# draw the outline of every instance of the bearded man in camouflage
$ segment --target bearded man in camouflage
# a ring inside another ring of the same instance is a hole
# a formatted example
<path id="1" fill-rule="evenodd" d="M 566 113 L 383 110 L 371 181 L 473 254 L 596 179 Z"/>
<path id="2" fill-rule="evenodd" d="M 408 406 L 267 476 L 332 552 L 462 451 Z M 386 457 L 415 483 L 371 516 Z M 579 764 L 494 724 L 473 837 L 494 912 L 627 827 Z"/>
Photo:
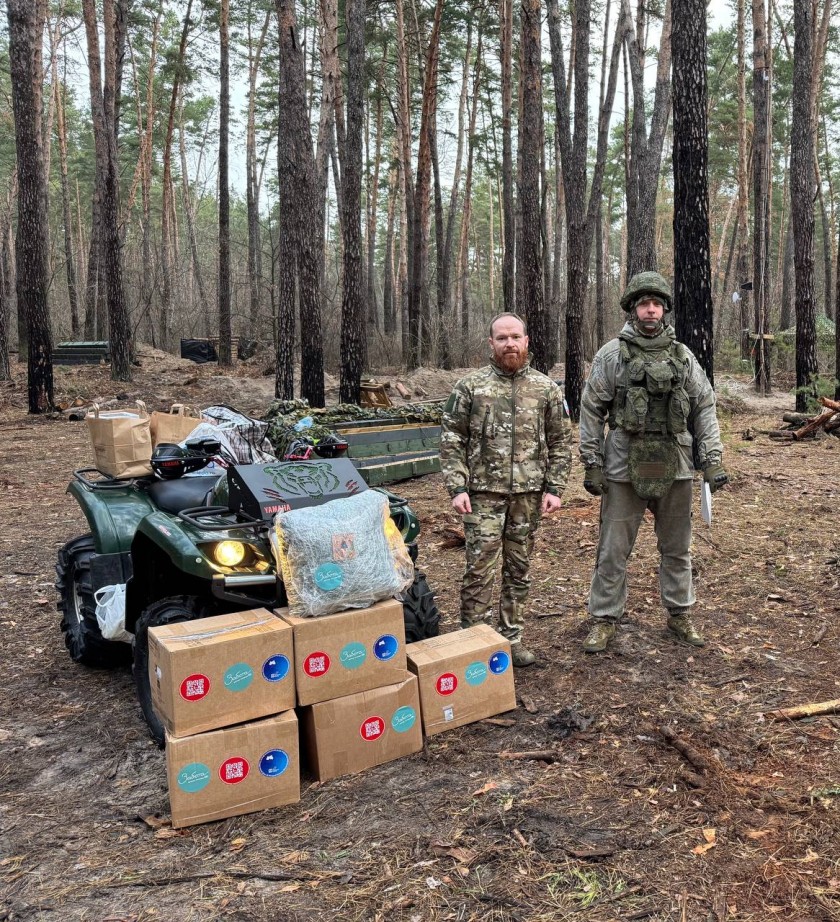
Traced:
<path id="1" fill-rule="evenodd" d="M 668 613 L 667 629 L 685 643 L 703 647 L 704 638 L 690 616 L 695 601 L 690 559 L 692 484 L 694 467 L 701 471 L 712 492 L 729 482 L 721 463 L 722 449 L 713 389 L 693 353 L 676 340 L 674 330 L 664 318 L 672 309 L 672 294 L 668 282 L 656 272 L 643 272 L 632 278 L 620 301 L 628 319 L 619 335 L 597 352 L 581 400 L 579 457 L 586 468 L 583 485 L 590 494 L 601 497 L 600 537 L 587 607 L 594 623 L 583 645 L 586 653 L 602 652 L 613 638 L 627 598 L 626 567 L 646 508 L 653 512 L 660 562 L 659 577 L 662 602 Z M 605 439 L 605 423 L 610 427 Z"/>
<path id="2" fill-rule="evenodd" d="M 539 518 L 559 510 L 571 463 L 569 427 L 563 417 L 563 396 L 558 384 L 531 367 L 525 323 L 516 314 L 502 313 L 491 322 L 489 343 L 492 349 L 491 363 L 458 381 L 443 411 L 440 451 L 444 480 L 456 512 L 463 516 L 466 542 L 466 564 L 461 593 L 461 627 L 466 628 L 482 622 L 491 623 L 490 604 L 498 559 L 502 557 L 502 580 L 498 631 L 511 641 L 513 666 L 522 667 L 534 664 L 536 658 L 522 643 L 524 612 L 528 592 L 530 555 Z"/>

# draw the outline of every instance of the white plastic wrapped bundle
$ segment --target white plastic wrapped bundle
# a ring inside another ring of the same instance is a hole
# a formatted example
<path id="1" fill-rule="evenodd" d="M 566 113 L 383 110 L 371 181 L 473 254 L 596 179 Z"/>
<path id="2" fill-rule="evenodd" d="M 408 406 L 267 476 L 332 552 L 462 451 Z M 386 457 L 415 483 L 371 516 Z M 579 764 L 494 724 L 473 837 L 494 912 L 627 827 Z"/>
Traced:
<path id="1" fill-rule="evenodd" d="M 388 500 L 381 492 L 369 490 L 355 496 L 334 500 L 322 505 L 276 514 L 271 541 L 278 567 L 282 573 L 291 615 L 303 617 L 315 617 L 354 608 L 364 608 L 402 592 L 413 580 L 414 568 L 400 533 L 390 516 Z"/>

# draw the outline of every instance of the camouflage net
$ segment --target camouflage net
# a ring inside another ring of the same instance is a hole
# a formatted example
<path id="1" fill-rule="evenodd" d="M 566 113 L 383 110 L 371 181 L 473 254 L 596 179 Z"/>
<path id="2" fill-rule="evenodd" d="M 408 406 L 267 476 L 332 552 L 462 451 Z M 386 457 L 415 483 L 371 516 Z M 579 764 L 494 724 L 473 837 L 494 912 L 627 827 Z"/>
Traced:
<path id="1" fill-rule="evenodd" d="M 352 404 L 340 404 L 324 409 L 312 409 L 304 398 L 273 402 L 263 418 L 268 424 L 267 437 L 271 443 L 278 458 L 283 459 L 294 439 L 307 438 L 315 444 L 327 435 L 334 433 L 337 427 L 359 421 L 378 419 L 407 423 L 440 424 L 444 400 L 418 404 L 408 404 L 398 407 L 383 408 L 363 407 Z M 313 424 L 296 432 L 295 425 L 306 417 L 312 417 Z"/>

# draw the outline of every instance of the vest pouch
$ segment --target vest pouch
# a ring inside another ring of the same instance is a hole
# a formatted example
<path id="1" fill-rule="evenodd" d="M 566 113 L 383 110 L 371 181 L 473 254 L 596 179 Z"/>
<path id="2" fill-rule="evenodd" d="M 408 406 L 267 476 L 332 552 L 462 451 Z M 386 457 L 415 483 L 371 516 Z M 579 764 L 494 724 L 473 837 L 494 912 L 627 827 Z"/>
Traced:
<path id="1" fill-rule="evenodd" d="M 628 380 L 637 384 L 641 384 L 644 382 L 645 372 L 645 363 L 643 359 L 637 356 L 628 361 Z"/>
<path id="2" fill-rule="evenodd" d="M 676 477 L 679 467 L 679 448 L 673 437 L 648 434 L 631 438 L 628 456 L 628 466 L 631 482 L 634 490 L 641 499 L 660 499 L 668 493 Z"/>
<path id="3" fill-rule="evenodd" d="M 644 387 L 629 387 L 626 392 L 623 410 L 618 425 L 629 433 L 636 433 L 643 432 L 645 428 L 645 421 L 648 409 L 648 393 Z"/>
<path id="4" fill-rule="evenodd" d="M 667 421 L 668 431 L 671 434 L 679 434 L 687 431 L 688 425 L 687 425 L 690 412 L 690 402 L 687 393 L 683 387 L 678 386 L 674 388 L 670 395 L 668 407 Z"/>
<path id="5" fill-rule="evenodd" d="M 672 389 L 674 376 L 673 369 L 670 363 L 666 362 L 652 362 L 645 367 L 647 391 L 652 395 L 660 395 L 669 393 Z"/>

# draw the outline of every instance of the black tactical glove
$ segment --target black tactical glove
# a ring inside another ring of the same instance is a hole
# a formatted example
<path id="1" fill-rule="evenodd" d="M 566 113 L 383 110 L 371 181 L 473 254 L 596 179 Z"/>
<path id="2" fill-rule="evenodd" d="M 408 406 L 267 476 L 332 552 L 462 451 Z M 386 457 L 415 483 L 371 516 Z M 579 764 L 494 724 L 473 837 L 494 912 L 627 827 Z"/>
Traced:
<path id="1" fill-rule="evenodd" d="M 729 481 L 729 477 L 722 465 L 719 461 L 712 461 L 705 466 L 703 470 L 704 481 L 709 484 L 710 491 L 713 493 L 720 488 L 726 485 Z"/>
<path id="2" fill-rule="evenodd" d="M 602 468 L 598 467 L 589 467 L 585 469 L 584 482 L 583 484 L 586 491 L 594 496 L 602 496 L 609 490 L 608 482 L 605 477 Z"/>

